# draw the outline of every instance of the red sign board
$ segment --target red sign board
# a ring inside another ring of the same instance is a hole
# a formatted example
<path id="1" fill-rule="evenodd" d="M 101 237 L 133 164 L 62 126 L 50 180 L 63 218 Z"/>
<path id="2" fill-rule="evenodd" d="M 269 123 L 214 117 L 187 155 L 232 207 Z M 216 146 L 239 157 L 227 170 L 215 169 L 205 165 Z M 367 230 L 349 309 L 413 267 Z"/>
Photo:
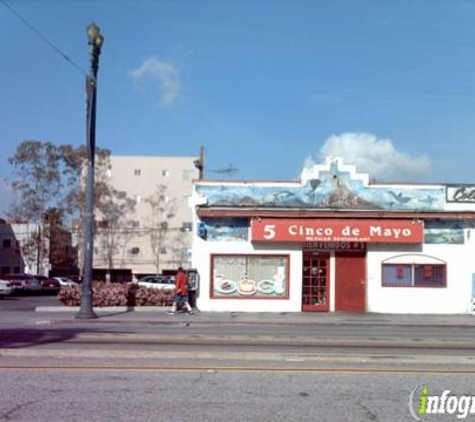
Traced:
<path id="1" fill-rule="evenodd" d="M 267 219 L 253 219 L 251 225 L 252 241 L 267 242 L 352 242 L 383 243 L 422 243 L 424 238 L 424 229 L 423 222 L 406 219 L 402 220 L 395 220 L 323 219 Z"/>

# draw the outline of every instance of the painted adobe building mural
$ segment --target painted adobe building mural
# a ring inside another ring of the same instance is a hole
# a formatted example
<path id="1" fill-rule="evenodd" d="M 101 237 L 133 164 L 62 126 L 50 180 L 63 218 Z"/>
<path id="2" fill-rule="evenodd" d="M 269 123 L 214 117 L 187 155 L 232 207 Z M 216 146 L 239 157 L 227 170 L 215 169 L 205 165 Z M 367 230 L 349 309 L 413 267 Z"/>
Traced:
<path id="1" fill-rule="evenodd" d="M 200 182 L 195 185 L 195 192 L 200 198 L 200 206 L 204 208 L 222 208 L 231 207 L 235 209 L 256 208 L 269 210 L 276 209 L 326 210 L 416 212 L 440 212 L 447 211 L 446 191 L 447 187 L 443 185 L 376 184 L 369 183 L 369 175 L 357 173 L 354 166 L 344 164 L 340 158 L 328 158 L 325 164 L 304 169 L 300 182 Z M 464 229 L 475 228 L 475 222 L 455 220 L 432 221 L 425 221 L 424 242 L 434 244 L 464 244 Z M 248 218 L 202 218 L 209 241 L 247 241 L 250 222 Z"/>
<path id="2" fill-rule="evenodd" d="M 369 184 L 368 174 L 356 174 L 354 166 L 343 165 L 340 159 L 328 159 L 326 165 L 316 165 L 309 169 L 304 169 L 301 182 L 245 183 L 198 184 L 195 189 L 199 195 L 206 197 L 208 206 L 256 207 L 269 208 L 281 207 L 290 208 L 345 210 L 368 210 L 407 211 L 443 211 L 445 203 L 445 187 L 441 185 L 428 186 L 406 185 L 383 185 Z"/>

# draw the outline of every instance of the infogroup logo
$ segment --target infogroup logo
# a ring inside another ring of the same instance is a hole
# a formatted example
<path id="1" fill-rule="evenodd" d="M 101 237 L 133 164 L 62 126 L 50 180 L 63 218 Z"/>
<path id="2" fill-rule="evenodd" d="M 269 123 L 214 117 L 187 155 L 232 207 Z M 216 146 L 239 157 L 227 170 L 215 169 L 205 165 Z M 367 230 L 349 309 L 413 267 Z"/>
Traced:
<path id="1" fill-rule="evenodd" d="M 451 394 L 451 390 L 444 390 L 440 395 L 433 395 L 429 394 L 429 388 L 424 385 L 420 385 L 412 390 L 409 399 L 409 409 L 412 416 L 416 421 L 430 421 L 430 415 L 440 415 L 444 414 L 448 416 L 455 416 L 457 421 L 465 419 L 470 415 L 474 416 L 471 420 L 475 420 L 475 400 L 475 396 L 467 396 L 465 395 L 459 396 Z M 453 418 L 447 420 L 454 420 Z"/>

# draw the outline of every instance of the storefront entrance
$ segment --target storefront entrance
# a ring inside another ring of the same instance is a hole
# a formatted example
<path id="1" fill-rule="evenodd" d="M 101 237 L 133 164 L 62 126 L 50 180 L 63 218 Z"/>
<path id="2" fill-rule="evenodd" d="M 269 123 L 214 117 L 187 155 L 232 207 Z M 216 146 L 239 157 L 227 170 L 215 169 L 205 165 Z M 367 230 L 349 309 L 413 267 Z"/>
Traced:
<path id="1" fill-rule="evenodd" d="M 330 281 L 330 254 L 327 252 L 313 251 L 303 251 L 303 273 L 302 306 L 302 311 L 328 311 L 330 299 L 329 293 Z"/>
<path id="2" fill-rule="evenodd" d="M 366 312 L 366 251 L 335 251 L 331 253 L 327 251 L 319 251 L 303 250 L 303 262 L 302 311 L 330 311 L 330 256 L 334 253 L 335 261 L 335 311 Z"/>
<path id="3" fill-rule="evenodd" d="M 336 260 L 335 265 L 335 311 L 361 312 L 365 312 L 366 308 L 366 297 L 365 290 L 366 278 L 366 252 L 362 251 L 348 252 L 336 251 L 335 256 Z"/>

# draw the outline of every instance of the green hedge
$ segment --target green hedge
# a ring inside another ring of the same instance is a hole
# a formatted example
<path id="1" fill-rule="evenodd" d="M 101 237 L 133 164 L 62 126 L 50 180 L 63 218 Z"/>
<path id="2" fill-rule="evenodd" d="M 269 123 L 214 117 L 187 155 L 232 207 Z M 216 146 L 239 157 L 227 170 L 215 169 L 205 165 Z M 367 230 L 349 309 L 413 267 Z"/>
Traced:
<path id="1" fill-rule="evenodd" d="M 169 290 L 150 288 L 144 287 L 129 283 L 125 284 L 108 284 L 104 282 L 93 282 L 93 307 L 121 306 L 171 306 L 174 292 Z M 82 286 L 75 286 L 73 287 L 65 287 L 61 289 L 58 295 L 58 299 L 66 306 L 80 306 L 81 290 Z"/>

